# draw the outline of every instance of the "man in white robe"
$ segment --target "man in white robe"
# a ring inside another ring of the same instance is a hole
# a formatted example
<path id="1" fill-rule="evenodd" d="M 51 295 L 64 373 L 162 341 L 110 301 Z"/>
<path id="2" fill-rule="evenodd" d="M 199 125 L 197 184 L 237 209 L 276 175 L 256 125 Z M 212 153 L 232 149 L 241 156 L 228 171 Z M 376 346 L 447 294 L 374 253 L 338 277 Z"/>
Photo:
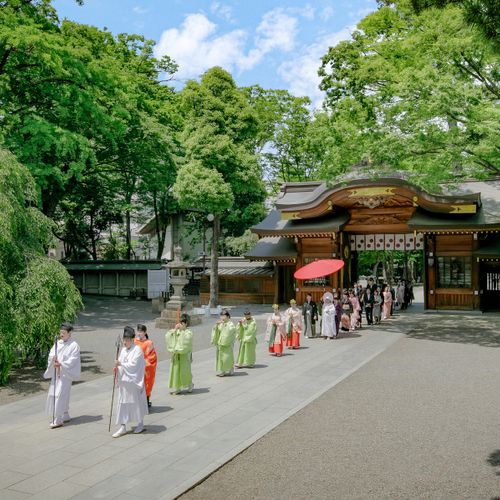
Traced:
<path id="1" fill-rule="evenodd" d="M 49 354 L 47 368 L 44 374 L 44 378 L 51 379 L 46 405 L 46 413 L 52 418 L 50 428 L 58 428 L 63 426 L 63 423 L 70 421 L 69 408 L 70 393 L 72 382 L 80 379 L 81 371 L 80 348 L 76 341 L 70 336 L 73 329 L 71 324 L 65 323 L 60 326 L 59 338 L 52 347 Z"/>
<path id="2" fill-rule="evenodd" d="M 132 327 L 128 326 L 124 328 L 123 340 L 124 346 L 121 351 L 118 360 L 115 361 L 115 368 L 118 390 L 118 399 L 116 423 L 121 426 L 113 435 L 114 439 L 120 437 L 127 433 L 127 425 L 131 422 L 137 422 L 137 425 L 133 431 L 137 435 L 145 430 L 143 423 L 144 415 L 148 414 L 147 398 L 144 384 L 145 362 L 144 356 L 141 348 L 134 343 L 135 333 Z"/>

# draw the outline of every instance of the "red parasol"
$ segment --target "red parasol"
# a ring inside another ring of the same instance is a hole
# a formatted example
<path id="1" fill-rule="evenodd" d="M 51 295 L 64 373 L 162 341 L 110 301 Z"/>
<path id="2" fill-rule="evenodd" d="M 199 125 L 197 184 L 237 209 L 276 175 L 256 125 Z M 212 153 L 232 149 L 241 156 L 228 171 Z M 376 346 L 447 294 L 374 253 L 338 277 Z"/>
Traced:
<path id="1" fill-rule="evenodd" d="M 294 277 L 301 280 L 310 279 L 326 276 L 339 271 L 344 265 L 344 261 L 336 259 L 321 259 L 310 263 L 302 267 L 294 273 Z"/>

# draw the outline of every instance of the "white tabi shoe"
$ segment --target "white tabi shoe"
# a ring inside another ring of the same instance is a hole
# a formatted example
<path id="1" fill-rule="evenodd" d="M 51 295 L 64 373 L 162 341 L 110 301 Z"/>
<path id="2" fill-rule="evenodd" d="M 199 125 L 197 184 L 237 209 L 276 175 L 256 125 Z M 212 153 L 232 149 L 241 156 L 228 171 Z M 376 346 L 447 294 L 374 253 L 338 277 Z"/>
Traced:
<path id="1" fill-rule="evenodd" d="M 70 413 L 65 413 L 63 416 L 63 422 L 66 423 L 70 421 L 71 419 L 70 415 L 68 414 Z"/>
<path id="2" fill-rule="evenodd" d="M 52 429 L 59 428 L 63 426 L 63 421 L 58 419 L 54 420 L 56 421 L 50 423 L 50 428 Z"/>
<path id="3" fill-rule="evenodd" d="M 121 425 L 119 429 L 111 436 L 114 438 L 118 438 L 126 434 L 127 434 L 126 426 L 125 425 Z"/>
<path id="4" fill-rule="evenodd" d="M 145 428 L 142 422 L 138 424 L 133 431 L 134 434 L 139 434 L 146 430 L 145 429 Z"/>
<path id="5" fill-rule="evenodd" d="M 194 388 L 194 384 L 191 383 L 188 387 L 187 390 L 188 393 L 192 393 L 192 392 Z"/>

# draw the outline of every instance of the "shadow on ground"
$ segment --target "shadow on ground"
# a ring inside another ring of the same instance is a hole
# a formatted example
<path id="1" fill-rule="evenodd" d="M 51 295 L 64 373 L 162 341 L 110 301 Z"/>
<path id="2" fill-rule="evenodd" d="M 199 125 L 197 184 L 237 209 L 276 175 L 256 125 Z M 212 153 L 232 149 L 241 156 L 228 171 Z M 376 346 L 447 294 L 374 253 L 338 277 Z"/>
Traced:
<path id="1" fill-rule="evenodd" d="M 149 424 L 145 426 L 146 432 L 150 434 L 158 434 L 162 432 L 166 431 L 167 428 L 163 425 L 149 425 Z"/>
<path id="2" fill-rule="evenodd" d="M 409 329 L 406 333 L 408 337 L 416 339 L 446 342 L 472 344 L 487 347 L 500 347 L 500 332 L 496 321 L 492 321 L 492 318 L 464 316 L 455 315 L 447 316 L 443 314 L 428 316 L 419 319 L 411 324 Z"/>
<path id="3" fill-rule="evenodd" d="M 44 369 L 28 365 L 26 365 L 20 368 L 16 368 L 11 371 L 9 381 L 7 386 L 1 388 L 2 391 L 6 391 L 10 394 L 16 394 L 22 396 L 35 394 L 48 388 L 48 380 L 43 379 Z"/>
<path id="4" fill-rule="evenodd" d="M 90 423 L 99 421 L 103 420 L 103 415 L 80 415 L 76 417 L 73 417 L 69 423 L 64 425 L 78 425 Z"/>
<path id="5" fill-rule="evenodd" d="M 138 322 L 152 321 L 157 315 L 152 313 L 150 301 L 138 301 L 133 299 L 101 296 L 95 296 L 83 295 L 85 307 L 79 314 L 75 328 L 82 332 L 98 329 L 121 328 L 128 324 L 134 326 Z"/>
<path id="6" fill-rule="evenodd" d="M 102 370 L 100 366 L 98 366 L 94 357 L 93 356 L 93 352 L 89 351 L 81 351 L 81 366 L 82 372 L 88 371 L 92 373 L 97 375 L 107 373 Z M 110 365 L 112 364 L 110 361 Z"/>
<path id="7" fill-rule="evenodd" d="M 154 405 L 149 408 L 149 413 L 152 414 L 164 413 L 172 410 L 173 408 L 169 406 L 156 406 Z"/>
<path id="8" fill-rule="evenodd" d="M 488 458 L 487 461 L 492 467 L 500 468 L 500 450 L 495 450 L 497 451 L 492 452 Z M 496 476 L 500 476 L 500 469 L 499 468 L 496 472 Z"/>

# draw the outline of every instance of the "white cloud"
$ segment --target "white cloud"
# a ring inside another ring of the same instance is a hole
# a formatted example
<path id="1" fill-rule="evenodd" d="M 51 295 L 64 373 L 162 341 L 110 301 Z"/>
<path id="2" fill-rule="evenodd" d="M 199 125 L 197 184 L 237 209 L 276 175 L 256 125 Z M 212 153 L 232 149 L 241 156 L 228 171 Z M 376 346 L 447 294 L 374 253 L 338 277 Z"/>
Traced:
<path id="1" fill-rule="evenodd" d="M 163 32 L 158 43 L 155 48 L 155 56 L 159 58 L 166 54 L 172 57 L 179 65 L 177 77 L 181 79 L 196 77 L 209 68 L 215 66 L 221 66 L 230 71 L 236 69 L 241 71 L 252 69 L 269 53 L 273 51 L 282 51 L 287 52 L 294 49 L 298 22 L 296 18 L 288 15 L 283 9 L 279 8 L 270 11 L 265 14 L 256 29 L 253 48 L 248 51 L 245 50 L 245 43 L 249 37 L 245 30 L 234 30 L 223 34 L 217 35 L 217 26 L 201 13 L 191 14 L 186 17 L 180 28 L 172 28 Z"/>
<path id="2" fill-rule="evenodd" d="M 307 3 L 304 7 L 291 7 L 286 9 L 287 12 L 291 14 L 296 14 L 309 20 L 313 20 L 315 16 L 315 9 L 311 4 Z"/>
<path id="3" fill-rule="evenodd" d="M 150 10 L 139 6 L 134 6 L 132 10 L 133 10 L 134 13 L 138 15 L 142 15 L 148 13 L 149 11 Z"/>
<path id="4" fill-rule="evenodd" d="M 376 7 L 372 6 L 368 7 L 366 7 L 353 11 L 348 12 L 348 14 L 349 18 L 354 19 L 360 20 L 376 10 Z"/>
<path id="5" fill-rule="evenodd" d="M 291 51 L 295 46 L 295 41 L 297 30 L 298 20 L 294 17 L 289 16 L 281 7 L 270 11 L 265 14 L 257 28 L 254 43 L 254 47 L 249 51 L 248 55 L 241 60 L 239 64 L 240 68 L 244 70 L 252 68 L 262 60 L 265 55 L 275 50 L 287 52 Z"/>
<path id="6" fill-rule="evenodd" d="M 155 48 L 155 56 L 159 58 L 166 54 L 172 57 L 179 65 L 178 78 L 190 78 L 198 76 L 210 67 L 222 66 L 231 72 L 242 56 L 246 34 L 243 30 L 235 30 L 220 35 L 216 34 L 217 26 L 213 23 L 203 14 L 189 14 L 179 29 L 175 28 L 169 29 L 163 32 L 158 43 Z"/>
<path id="7" fill-rule="evenodd" d="M 210 11 L 221 18 L 229 22 L 234 22 L 233 14 L 233 10 L 231 6 L 222 3 L 218 1 L 213 1 L 210 6 Z"/>
<path id="8" fill-rule="evenodd" d="M 278 69 L 278 73 L 287 85 L 290 92 L 297 96 L 309 96 L 315 108 L 320 107 L 324 97 L 324 93 L 318 89 L 320 79 L 317 73 L 321 63 L 321 57 L 326 54 L 328 48 L 335 45 L 341 41 L 349 39 L 354 28 L 354 26 L 343 28 L 338 32 L 327 35 L 322 37 L 312 44 L 305 47 L 301 50 L 298 56 L 281 64 Z"/>
<path id="9" fill-rule="evenodd" d="M 323 21 L 327 21 L 333 16 L 334 12 L 333 6 L 329 5 L 325 7 L 321 10 L 320 17 Z"/>

